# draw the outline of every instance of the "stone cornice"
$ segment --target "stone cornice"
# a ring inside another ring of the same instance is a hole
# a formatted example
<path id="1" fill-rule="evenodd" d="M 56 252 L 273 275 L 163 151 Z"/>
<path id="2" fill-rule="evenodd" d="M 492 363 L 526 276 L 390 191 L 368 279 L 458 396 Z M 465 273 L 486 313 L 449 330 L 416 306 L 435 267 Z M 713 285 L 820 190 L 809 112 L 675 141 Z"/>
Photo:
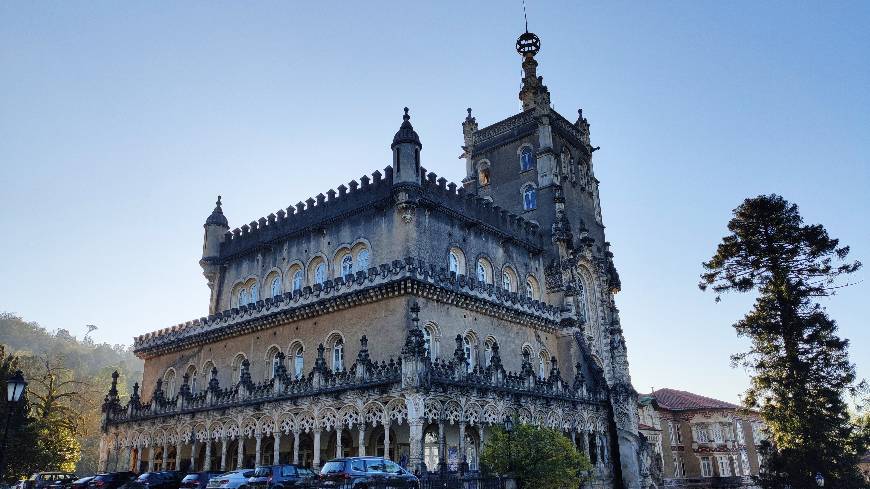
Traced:
<path id="1" fill-rule="evenodd" d="M 432 265 L 409 257 L 352 275 L 327 281 L 321 285 L 259 301 L 255 304 L 231 309 L 217 314 L 136 337 L 134 341 L 134 352 L 141 358 L 150 358 L 171 352 L 263 330 L 268 328 L 402 295 L 413 295 L 451 304 L 472 311 L 550 332 L 558 330 L 561 314 L 558 307 L 524 297 L 462 275 L 448 274 Z"/>

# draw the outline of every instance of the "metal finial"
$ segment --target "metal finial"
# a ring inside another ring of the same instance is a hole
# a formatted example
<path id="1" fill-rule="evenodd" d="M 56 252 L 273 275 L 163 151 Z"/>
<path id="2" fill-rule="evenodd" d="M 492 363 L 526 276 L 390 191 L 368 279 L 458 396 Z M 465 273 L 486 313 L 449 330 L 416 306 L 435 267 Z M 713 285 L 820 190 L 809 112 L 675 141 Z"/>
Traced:
<path id="1" fill-rule="evenodd" d="M 472 108 L 468 107 L 470 108 L 467 108 L 468 117 L 471 117 L 472 112 Z"/>
<path id="2" fill-rule="evenodd" d="M 218 195 L 216 205 L 219 209 L 221 206 L 221 197 L 222 196 Z"/>
<path id="3" fill-rule="evenodd" d="M 525 25 L 525 32 L 528 33 L 528 23 L 526 9 L 526 5 L 525 0 L 522 1 L 524 19 Z"/>
<path id="4" fill-rule="evenodd" d="M 408 121 L 410 118 L 409 113 L 409 109 L 408 107 L 404 107 L 404 111 L 403 120 Z"/>

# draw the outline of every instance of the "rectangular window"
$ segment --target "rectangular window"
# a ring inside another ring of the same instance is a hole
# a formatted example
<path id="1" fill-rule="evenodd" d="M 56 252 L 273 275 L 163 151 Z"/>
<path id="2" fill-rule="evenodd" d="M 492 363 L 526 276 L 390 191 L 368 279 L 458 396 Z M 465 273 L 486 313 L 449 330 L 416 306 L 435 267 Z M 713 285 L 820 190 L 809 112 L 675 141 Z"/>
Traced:
<path id="1" fill-rule="evenodd" d="M 731 475 L 728 460 L 726 457 L 717 457 L 718 461 L 719 469 L 719 477 L 728 477 Z"/>
<path id="2" fill-rule="evenodd" d="M 702 477 L 712 477 L 713 475 L 712 463 L 710 457 L 701 457 L 701 473 Z"/>
<path id="3" fill-rule="evenodd" d="M 685 476 L 685 469 L 684 464 L 680 455 L 674 453 L 673 458 L 673 477 L 677 478 L 681 478 Z"/>
<path id="4" fill-rule="evenodd" d="M 723 443 L 723 433 L 721 424 L 715 422 L 712 426 L 712 437 L 714 442 L 719 443 Z"/>

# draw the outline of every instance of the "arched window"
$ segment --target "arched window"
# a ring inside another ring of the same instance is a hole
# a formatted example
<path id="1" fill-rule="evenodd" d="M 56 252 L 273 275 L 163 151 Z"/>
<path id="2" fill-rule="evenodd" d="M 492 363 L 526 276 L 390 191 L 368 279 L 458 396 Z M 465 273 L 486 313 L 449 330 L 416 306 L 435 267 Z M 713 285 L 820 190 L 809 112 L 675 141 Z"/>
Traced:
<path id="1" fill-rule="evenodd" d="M 490 170 L 488 162 L 482 162 L 478 164 L 478 185 L 482 187 L 490 184 Z"/>
<path id="2" fill-rule="evenodd" d="M 325 263 L 321 263 L 316 266 L 314 273 L 314 282 L 317 284 L 323 284 L 326 279 L 326 270 L 327 268 Z"/>
<path id="3" fill-rule="evenodd" d="M 539 300 L 540 295 L 540 291 L 537 280 L 533 276 L 528 276 L 526 282 L 526 295 L 529 299 Z"/>
<path id="4" fill-rule="evenodd" d="M 207 388 L 211 379 L 212 371 L 214 367 L 214 363 L 210 360 L 204 363 L 201 373 L 200 371 L 201 380 L 201 384 L 203 388 Z"/>
<path id="5" fill-rule="evenodd" d="M 251 304 L 256 303 L 259 299 L 259 288 L 257 283 L 255 283 L 250 286 L 250 300 L 249 300 Z"/>
<path id="6" fill-rule="evenodd" d="M 532 169 L 535 165 L 535 157 L 532 148 L 528 146 L 524 146 L 521 151 L 520 156 L 521 171 L 526 171 Z"/>
<path id="7" fill-rule="evenodd" d="M 523 203 L 523 207 L 524 211 L 527 211 L 536 209 L 536 191 L 535 187 L 531 184 L 526 184 L 523 188 L 522 193 Z"/>
<path id="8" fill-rule="evenodd" d="M 344 358 L 343 341 L 340 337 L 334 341 L 332 348 L 332 369 L 337 372 L 344 370 Z"/>
<path id="9" fill-rule="evenodd" d="M 438 326 L 434 323 L 430 322 L 424 326 L 423 331 L 426 351 L 430 358 L 434 360 L 438 356 L 439 336 Z"/>
<path id="10" fill-rule="evenodd" d="M 438 467 L 439 461 L 439 456 L 438 452 L 439 448 L 438 437 L 436 433 L 428 430 L 424 436 L 424 458 L 425 464 L 428 469 L 433 470 Z"/>
<path id="11" fill-rule="evenodd" d="M 345 276 L 353 273 L 354 269 L 353 256 L 349 253 L 348 253 L 342 257 L 340 265 L 341 267 L 341 276 Z"/>
<path id="12" fill-rule="evenodd" d="M 239 291 L 238 294 L 238 301 L 237 305 L 240 307 L 248 304 L 249 300 L 248 292 L 246 288 L 242 287 Z"/>
<path id="13" fill-rule="evenodd" d="M 245 355 L 240 353 L 234 359 L 232 365 L 232 375 L 231 380 L 233 385 L 237 384 L 240 380 L 242 365 L 243 361 L 246 359 Z"/>
<path id="14" fill-rule="evenodd" d="M 466 335 L 463 341 L 464 345 L 464 353 L 467 361 L 466 365 L 469 372 L 473 370 L 476 364 L 476 358 L 474 346 L 474 338 L 470 335 Z"/>
<path id="15" fill-rule="evenodd" d="M 297 291 L 301 291 L 303 284 L 303 272 L 301 269 L 297 269 L 292 276 L 292 282 L 293 292 Z"/>
<path id="16" fill-rule="evenodd" d="M 476 274 L 478 281 L 488 284 L 492 284 L 492 267 L 488 260 L 484 258 L 480 258 L 477 263 L 476 270 Z"/>
<path id="17" fill-rule="evenodd" d="M 424 346 L 426 353 L 426 355 L 432 358 L 432 336 L 431 332 L 428 328 L 424 328 L 423 331 L 424 342 Z"/>
<path id="18" fill-rule="evenodd" d="M 502 288 L 509 292 L 516 292 L 517 283 L 516 274 L 511 268 L 507 266 L 503 268 L 502 275 Z"/>
<path id="19" fill-rule="evenodd" d="M 176 373 L 174 369 L 171 368 L 167 370 L 164 376 L 163 388 L 164 394 L 166 399 L 173 399 L 176 394 Z"/>
<path id="20" fill-rule="evenodd" d="M 282 286 L 282 281 L 280 275 L 276 275 L 271 282 L 271 296 L 274 297 L 281 295 L 283 293 Z"/>
<path id="21" fill-rule="evenodd" d="M 356 259 L 356 271 L 367 271 L 369 266 L 370 260 L 370 253 L 368 249 L 364 248 L 358 252 Z"/>
<path id="22" fill-rule="evenodd" d="M 196 366 L 191 365 L 186 369 L 186 374 L 188 378 L 188 383 L 190 390 L 190 392 L 195 394 L 197 392 L 198 384 L 198 379 Z"/>
<path id="23" fill-rule="evenodd" d="M 290 357 L 292 362 L 293 368 L 293 374 L 294 378 L 299 379 L 303 376 L 304 366 L 304 360 L 303 355 L 304 351 L 303 347 L 301 343 L 296 343 L 291 346 L 290 351 Z"/>
<path id="24" fill-rule="evenodd" d="M 274 346 L 269 349 L 266 355 L 266 380 L 273 379 L 277 373 L 279 362 L 278 355 L 279 351 L 278 347 Z"/>
<path id="25" fill-rule="evenodd" d="M 491 365 L 493 345 L 497 344 L 493 338 L 489 338 L 485 341 L 484 352 L 484 362 L 483 367 L 488 367 Z"/>
<path id="26" fill-rule="evenodd" d="M 588 302 L 585 286 L 582 279 L 577 282 L 578 289 L 577 293 L 579 308 L 578 314 L 582 322 L 588 321 Z"/>
<path id="27" fill-rule="evenodd" d="M 466 271 L 465 266 L 465 258 L 463 253 L 458 247 L 454 247 L 449 250 L 448 261 L 448 266 L 449 272 L 453 272 L 457 275 L 465 275 Z"/>
<path id="28" fill-rule="evenodd" d="M 539 355 L 539 377 L 543 379 L 547 377 L 548 373 L 547 364 L 549 360 L 549 354 L 544 350 L 542 350 Z"/>

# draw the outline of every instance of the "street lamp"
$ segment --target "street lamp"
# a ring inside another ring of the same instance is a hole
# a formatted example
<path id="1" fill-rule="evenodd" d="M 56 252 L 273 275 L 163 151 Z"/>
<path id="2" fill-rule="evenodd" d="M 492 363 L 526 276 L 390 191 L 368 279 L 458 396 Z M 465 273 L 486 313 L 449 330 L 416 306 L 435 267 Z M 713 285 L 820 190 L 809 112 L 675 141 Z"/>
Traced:
<path id="1" fill-rule="evenodd" d="M 17 370 L 13 375 L 6 379 L 7 387 L 7 397 L 6 395 L 7 404 L 6 408 L 7 414 L 2 443 L 2 452 L 0 452 L 0 478 L 5 472 L 5 460 L 9 427 L 12 413 L 14 407 L 20 400 L 27 383 L 24 379 L 23 374 L 21 370 Z"/>
<path id="2" fill-rule="evenodd" d="M 510 415 L 507 415 L 504 420 L 504 429 L 508 436 L 508 467 L 509 473 L 513 474 L 513 450 L 512 435 L 514 427 L 513 420 Z"/>

